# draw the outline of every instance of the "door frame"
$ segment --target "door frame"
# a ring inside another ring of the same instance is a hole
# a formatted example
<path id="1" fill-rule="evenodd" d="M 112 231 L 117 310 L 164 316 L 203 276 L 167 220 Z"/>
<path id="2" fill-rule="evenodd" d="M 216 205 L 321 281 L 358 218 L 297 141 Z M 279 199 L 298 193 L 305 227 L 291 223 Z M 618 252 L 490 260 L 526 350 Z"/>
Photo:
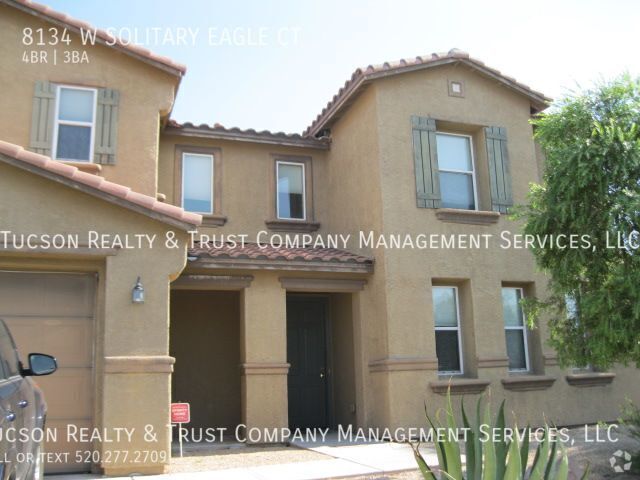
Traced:
<path id="1" fill-rule="evenodd" d="M 286 297 L 286 303 L 288 304 L 289 300 L 305 302 L 303 301 L 322 303 L 324 307 L 325 359 L 325 374 L 327 379 L 326 388 L 325 404 L 327 415 L 327 428 L 335 429 L 334 400 L 333 367 L 333 349 L 330 306 L 329 295 L 325 294 L 303 293 L 287 292 Z"/>

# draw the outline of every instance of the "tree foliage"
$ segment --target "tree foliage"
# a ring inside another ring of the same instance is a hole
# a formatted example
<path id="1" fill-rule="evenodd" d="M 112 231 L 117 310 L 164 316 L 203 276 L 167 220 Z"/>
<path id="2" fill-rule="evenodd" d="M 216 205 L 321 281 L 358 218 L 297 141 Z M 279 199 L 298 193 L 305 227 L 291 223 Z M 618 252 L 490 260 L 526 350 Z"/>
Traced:
<path id="1" fill-rule="evenodd" d="M 640 367 L 640 223 L 640 79 L 633 79 L 627 75 L 589 90 L 563 98 L 550 113 L 543 114 L 533 121 L 536 138 L 546 156 L 543 184 L 531 186 L 528 205 L 519 212 L 525 218 L 525 233 L 539 236 L 569 234 L 587 236 L 589 248 L 567 248 L 537 247 L 533 250 L 537 263 L 550 277 L 549 296 L 528 305 L 529 321 L 535 323 L 542 312 L 549 316 L 550 342 L 557 351 L 562 365 L 608 367 L 615 363 L 635 362 Z M 566 298 L 575 300 L 575 308 L 567 308 Z"/>

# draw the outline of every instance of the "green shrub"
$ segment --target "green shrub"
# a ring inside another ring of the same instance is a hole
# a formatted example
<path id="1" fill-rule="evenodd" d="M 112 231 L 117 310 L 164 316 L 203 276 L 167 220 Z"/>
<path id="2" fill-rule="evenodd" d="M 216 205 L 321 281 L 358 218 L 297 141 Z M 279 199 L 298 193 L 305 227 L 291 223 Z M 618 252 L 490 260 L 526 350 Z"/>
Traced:
<path id="1" fill-rule="evenodd" d="M 464 447 L 466 459 L 466 468 L 463 472 L 462 454 L 458 441 L 451 439 L 449 435 L 445 435 L 443 440 L 434 442 L 439 464 L 439 478 L 419 451 L 419 443 L 411 443 L 415 458 L 424 480 L 492 480 L 567 480 L 569 472 L 568 459 L 563 444 L 551 439 L 551 433 L 548 426 L 545 427 L 545 433 L 537 448 L 532 465 L 528 470 L 529 442 L 529 428 L 525 429 L 522 444 L 516 434 L 512 441 L 507 441 L 507 429 L 505 425 L 504 400 L 501 405 L 493 428 L 489 428 L 492 422 L 489 403 L 482 409 L 482 397 L 477 401 L 475 422 L 471 423 L 461 401 L 461 410 L 465 431 Z M 447 406 L 445 410 L 446 421 L 434 423 L 425 409 L 425 414 L 429 425 L 433 430 L 446 428 L 457 432 L 450 394 L 447 394 Z M 497 441 L 481 441 L 487 428 L 495 434 L 491 436 Z M 581 479 L 588 478 L 589 470 L 588 466 Z"/>
<path id="2" fill-rule="evenodd" d="M 630 435 L 640 443 L 640 408 L 634 404 L 631 399 L 627 399 L 626 403 L 622 406 L 622 414 L 619 422 L 627 427 Z M 640 449 L 632 453 L 632 470 L 635 473 L 640 473 Z"/>

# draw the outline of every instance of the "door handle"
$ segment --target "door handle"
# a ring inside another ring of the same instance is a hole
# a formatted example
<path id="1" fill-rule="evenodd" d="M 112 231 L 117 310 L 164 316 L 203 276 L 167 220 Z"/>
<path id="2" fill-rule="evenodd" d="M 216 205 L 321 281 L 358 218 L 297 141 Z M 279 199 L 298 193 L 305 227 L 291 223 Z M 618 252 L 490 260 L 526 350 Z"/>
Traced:
<path id="1" fill-rule="evenodd" d="M 17 405 L 21 408 L 26 408 L 29 404 L 27 400 L 20 400 Z"/>
<path id="2" fill-rule="evenodd" d="M 7 412 L 5 416 L 6 420 L 10 422 L 13 422 L 16 418 L 16 417 L 15 413 L 11 412 Z"/>

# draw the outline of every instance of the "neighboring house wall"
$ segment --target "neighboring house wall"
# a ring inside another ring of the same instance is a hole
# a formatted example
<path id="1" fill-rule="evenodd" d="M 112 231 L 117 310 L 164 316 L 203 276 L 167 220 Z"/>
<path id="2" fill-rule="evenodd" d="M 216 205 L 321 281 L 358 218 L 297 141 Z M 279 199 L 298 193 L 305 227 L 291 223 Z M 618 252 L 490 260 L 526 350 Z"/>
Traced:
<path id="1" fill-rule="evenodd" d="M 172 107 L 178 78 L 106 46 L 82 46 L 79 35 L 71 33 L 72 45 L 42 46 L 27 46 L 23 44 L 23 29 L 28 27 L 34 30 L 41 28 L 47 31 L 51 24 L 0 3 L 0 58 L 4 59 L 0 73 L 0 83 L 3 87 L 0 117 L 0 128 L 3 140 L 29 148 L 30 144 L 34 92 L 37 81 L 47 81 L 60 84 L 116 90 L 119 94 L 116 154 L 116 165 L 102 164 L 102 175 L 109 180 L 126 185 L 137 191 L 152 196 L 156 196 L 158 140 L 161 115 L 167 116 Z M 78 64 L 64 63 L 63 52 L 69 50 L 87 51 L 89 63 Z M 23 55 L 29 51 L 47 51 L 47 62 L 23 63 Z M 53 64 L 53 51 L 57 50 L 57 64 Z"/>

